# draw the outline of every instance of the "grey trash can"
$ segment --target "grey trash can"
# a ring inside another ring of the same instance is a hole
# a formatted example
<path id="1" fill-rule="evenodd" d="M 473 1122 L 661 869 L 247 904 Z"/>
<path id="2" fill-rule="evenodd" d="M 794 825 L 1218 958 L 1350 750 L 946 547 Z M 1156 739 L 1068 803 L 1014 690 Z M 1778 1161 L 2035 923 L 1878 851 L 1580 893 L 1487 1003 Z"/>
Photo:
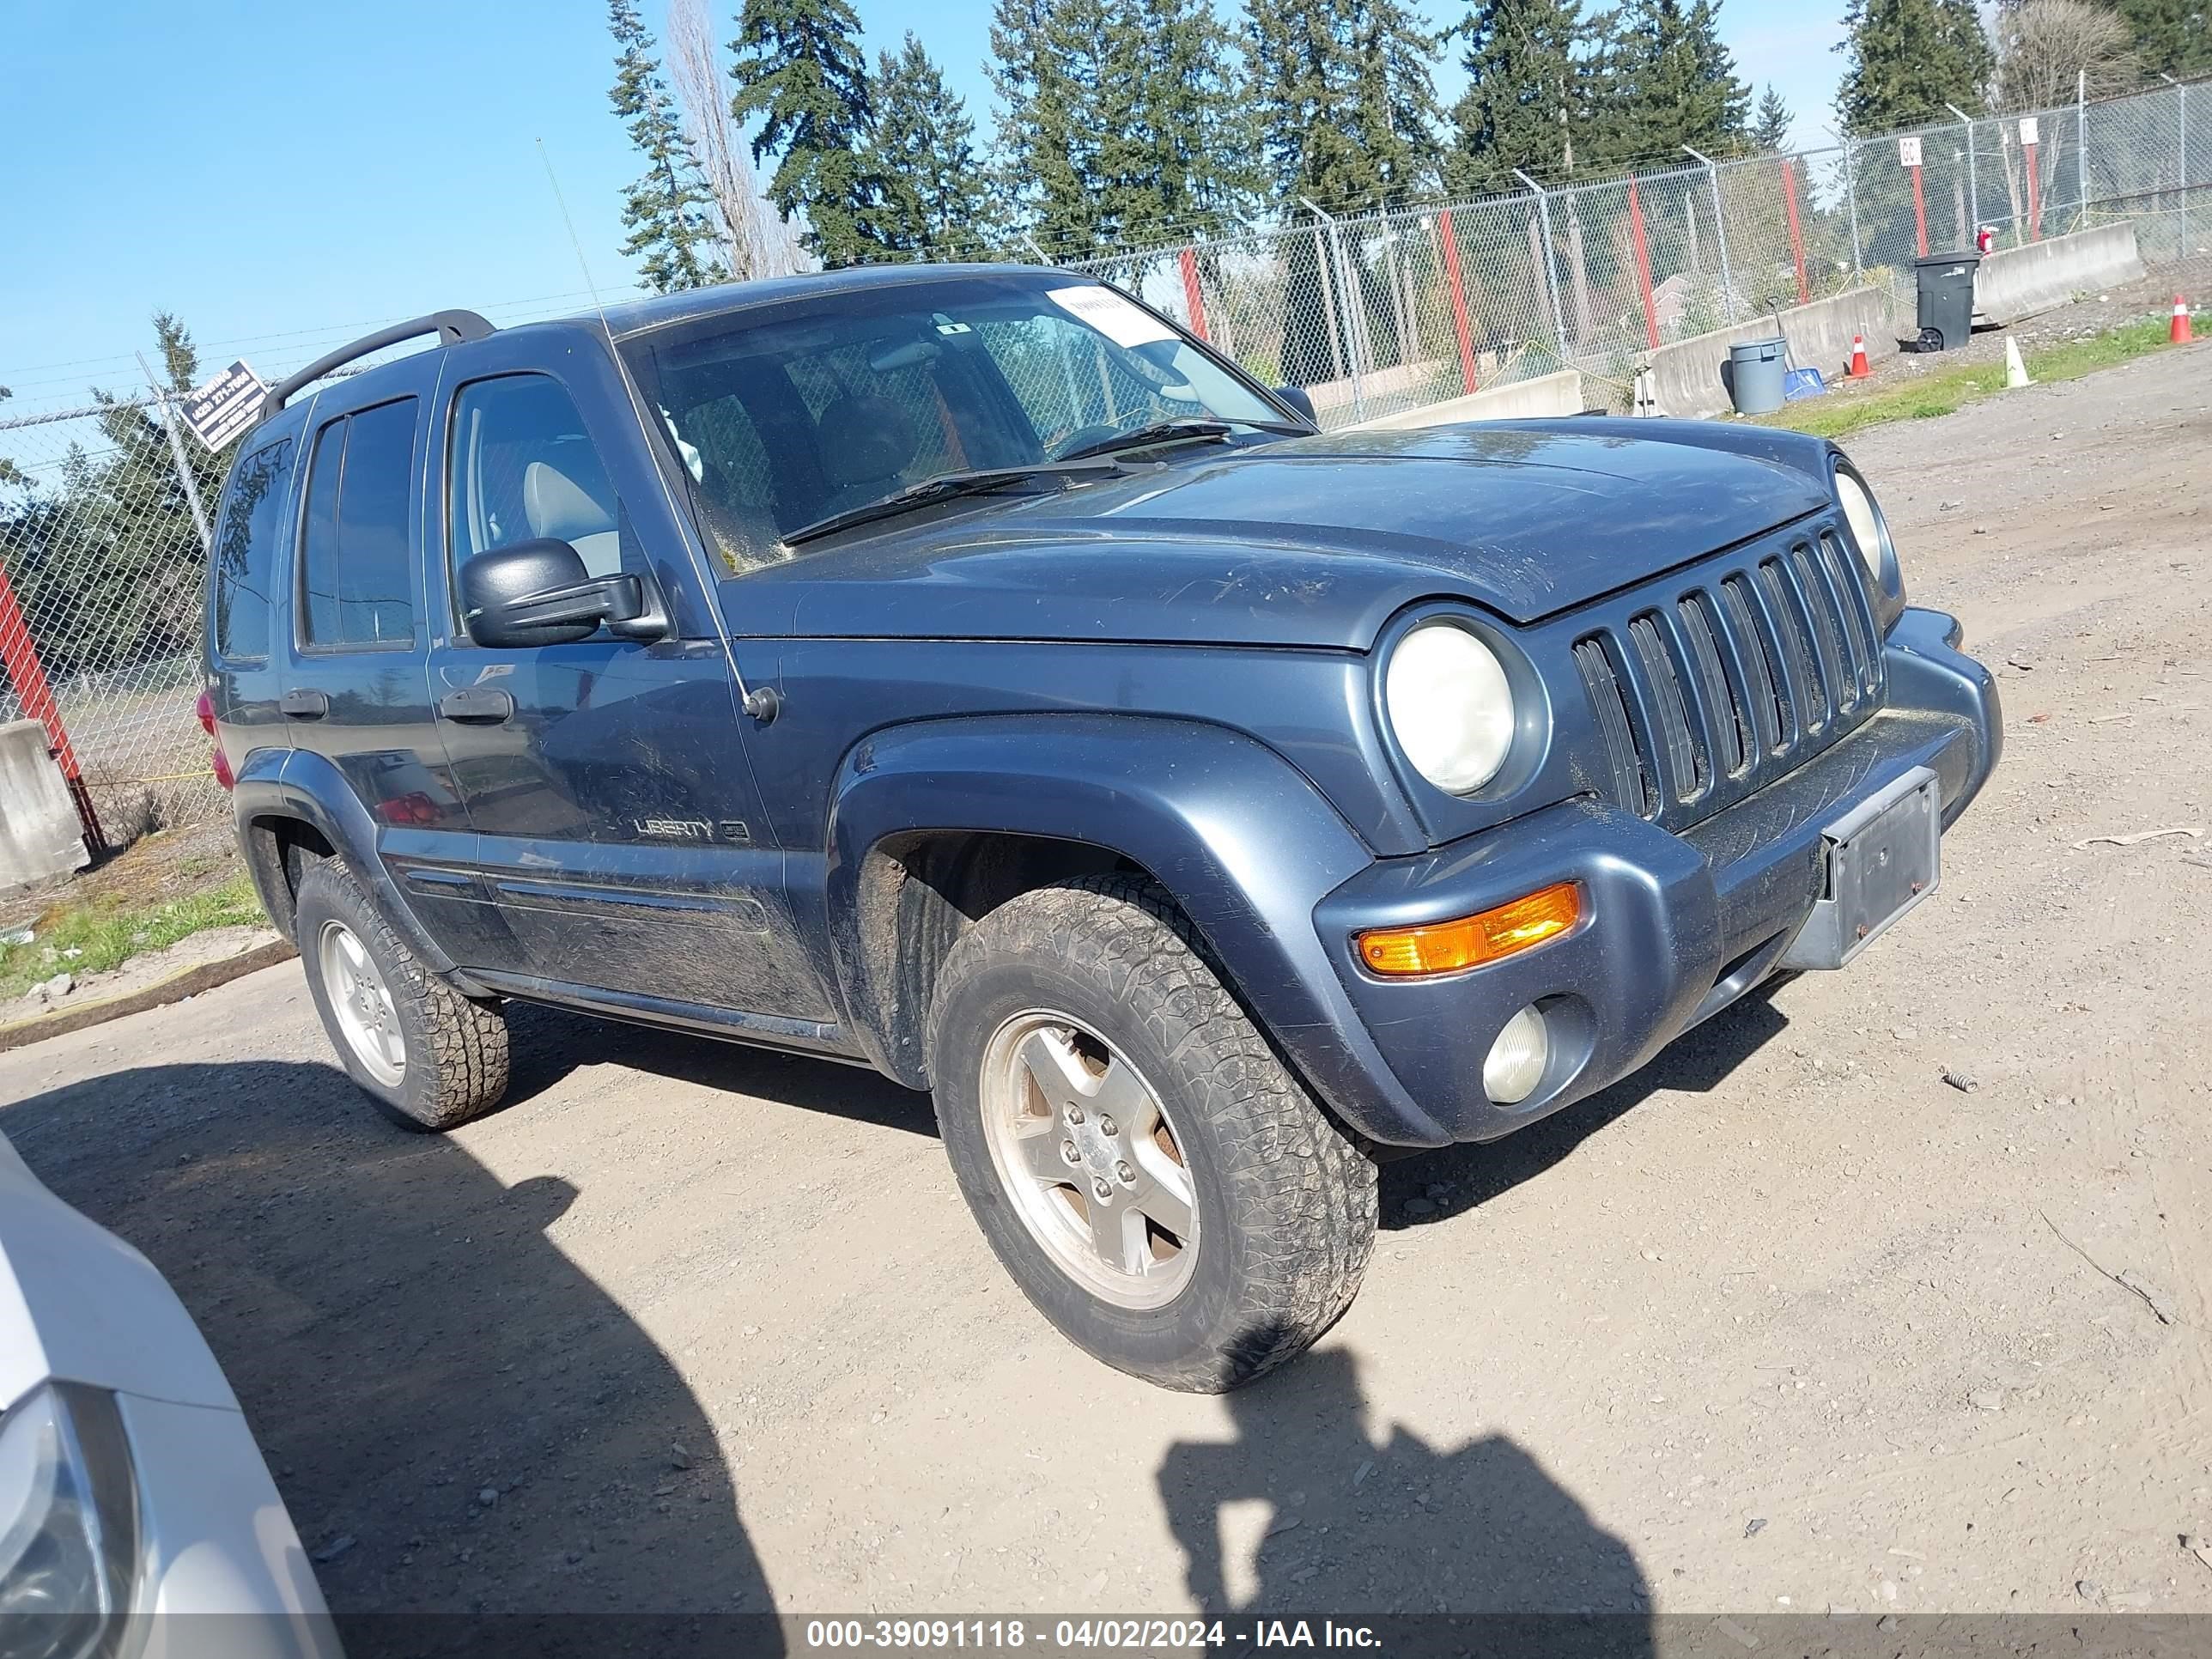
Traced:
<path id="1" fill-rule="evenodd" d="M 1785 403 L 1786 365 L 1786 341 L 1780 337 L 1733 345 L 1730 349 L 1729 392 L 1734 407 L 1739 414 L 1753 415 L 1780 410 Z"/>
<path id="2" fill-rule="evenodd" d="M 1978 255 L 1969 252 L 1932 256 L 1914 260 L 1917 295 L 1918 350 L 1924 351 L 1943 350 L 1963 346 L 1970 339 Z"/>

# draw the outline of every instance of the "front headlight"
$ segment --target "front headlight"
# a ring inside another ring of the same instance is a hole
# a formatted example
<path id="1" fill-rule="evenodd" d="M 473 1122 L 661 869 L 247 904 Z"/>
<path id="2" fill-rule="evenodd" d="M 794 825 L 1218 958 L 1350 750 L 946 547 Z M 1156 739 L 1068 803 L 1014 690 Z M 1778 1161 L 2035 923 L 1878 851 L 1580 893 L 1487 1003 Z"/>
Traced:
<path id="1" fill-rule="evenodd" d="M 1838 499 L 1854 543 L 1870 576 L 1878 587 L 1881 581 L 1884 555 L 1892 552 L 1886 522 L 1868 489 L 1856 477 L 1838 468 L 1834 476 Z"/>
<path id="2" fill-rule="evenodd" d="M 136 1489 L 125 1431 L 112 1396 L 79 1384 L 45 1384 L 0 1417 L 0 1659 L 111 1659 L 124 1645 L 137 1577 L 138 1552 Z"/>
<path id="3" fill-rule="evenodd" d="M 1407 633 L 1389 656 L 1383 696 L 1389 722 L 1406 758 L 1437 788 L 1456 795 L 1473 792 L 1497 775 L 1510 750 L 1516 722 L 1514 699 L 1504 665 L 1492 650 L 1469 629 L 1447 619 L 1423 623 Z"/>

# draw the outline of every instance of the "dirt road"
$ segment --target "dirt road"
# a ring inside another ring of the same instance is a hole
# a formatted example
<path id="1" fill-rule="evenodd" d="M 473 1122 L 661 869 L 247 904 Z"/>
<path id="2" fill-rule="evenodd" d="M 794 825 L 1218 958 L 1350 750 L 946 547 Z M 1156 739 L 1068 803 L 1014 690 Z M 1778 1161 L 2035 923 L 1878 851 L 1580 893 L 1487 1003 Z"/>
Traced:
<path id="1" fill-rule="evenodd" d="M 232 1376 L 339 1609 L 720 1608 L 951 1613 L 1212 1608 L 1801 1610 L 2212 1609 L 2212 1572 L 2176 1536 L 2212 1531 L 2212 1156 L 2207 1139 L 2212 836 L 2075 847 L 2087 836 L 2211 823 L 2212 346 L 1863 437 L 1853 447 L 1893 515 L 1915 597 L 1963 614 L 1972 645 L 2002 669 L 2009 748 L 1988 794 L 1949 840 L 1941 893 L 1845 975 L 1804 978 L 1714 1022 L 1622 1086 L 1510 1142 L 1394 1165 L 1384 1178 L 1385 1235 L 1354 1311 L 1303 1364 L 1225 1401 L 1161 1394 L 1081 1358 L 1027 1310 L 967 1221 L 920 1098 L 855 1071 L 534 1012 L 520 1016 L 526 1062 L 514 1106 L 443 1142 L 388 1131 L 334 1069 L 294 964 L 189 1003 L 0 1058 L 0 1126 L 55 1189 L 144 1249 L 193 1308 Z"/>

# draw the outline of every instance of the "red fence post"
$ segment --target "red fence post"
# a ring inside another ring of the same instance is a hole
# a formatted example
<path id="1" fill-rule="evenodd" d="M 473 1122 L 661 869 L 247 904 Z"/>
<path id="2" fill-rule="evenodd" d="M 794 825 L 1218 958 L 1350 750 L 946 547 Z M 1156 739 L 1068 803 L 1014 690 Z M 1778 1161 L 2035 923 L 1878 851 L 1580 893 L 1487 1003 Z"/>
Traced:
<path id="1" fill-rule="evenodd" d="M 1477 376 L 1468 313 L 1465 298 L 1463 278 L 1449 210 L 1442 210 L 1437 215 L 1443 258 L 1449 283 L 1455 324 L 1466 391 L 1470 393 L 1477 390 Z"/>
<path id="2" fill-rule="evenodd" d="M 105 838 L 38 653 L 4 569 L 0 569 L 0 661 L 15 690 L 27 718 L 39 720 L 47 730 L 50 747 L 74 800 L 89 849 L 96 853 L 105 848 Z"/>
<path id="3" fill-rule="evenodd" d="M 1180 252 L 1178 258 L 1192 331 L 1202 342 L 1210 340 L 1204 315 L 1203 301 L 1194 249 L 1187 246 Z"/>
<path id="4" fill-rule="evenodd" d="M 2026 165 L 2030 240 L 2040 241 L 2039 193 L 2037 155 L 2039 146 L 2034 143 L 2023 144 Z"/>
<path id="5" fill-rule="evenodd" d="M 1650 349 L 1656 350 L 1661 344 L 1648 252 L 1645 226 L 1636 182 L 1632 175 L 1628 179 L 1627 194 L 1632 246 Z"/>
<path id="6" fill-rule="evenodd" d="M 1911 167 L 1916 224 L 1917 251 L 1920 257 L 1927 257 L 1929 251 L 1922 167 L 1917 164 Z"/>
<path id="7" fill-rule="evenodd" d="M 1793 159 L 1785 157 L 1780 162 L 1787 211 L 1788 222 L 1801 305 L 1809 303 L 1810 297 Z"/>

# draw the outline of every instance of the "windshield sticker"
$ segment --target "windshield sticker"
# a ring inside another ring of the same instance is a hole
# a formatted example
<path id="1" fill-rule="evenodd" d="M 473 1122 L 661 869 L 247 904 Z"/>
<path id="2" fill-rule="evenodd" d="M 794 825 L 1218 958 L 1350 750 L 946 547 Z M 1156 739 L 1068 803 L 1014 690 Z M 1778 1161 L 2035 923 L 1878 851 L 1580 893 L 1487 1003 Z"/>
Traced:
<path id="1" fill-rule="evenodd" d="M 1126 349 L 1152 343 L 1175 340 L 1174 332 L 1123 295 L 1103 286 L 1064 288 L 1050 290 L 1048 297 L 1070 314 Z"/>

